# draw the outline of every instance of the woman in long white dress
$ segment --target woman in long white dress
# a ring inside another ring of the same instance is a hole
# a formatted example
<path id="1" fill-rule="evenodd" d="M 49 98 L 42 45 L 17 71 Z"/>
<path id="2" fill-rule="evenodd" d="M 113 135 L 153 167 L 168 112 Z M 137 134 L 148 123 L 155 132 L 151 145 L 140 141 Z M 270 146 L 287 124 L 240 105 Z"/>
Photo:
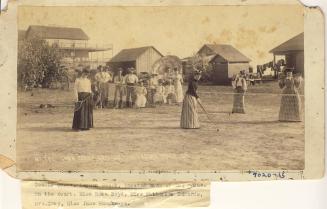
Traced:
<path id="1" fill-rule="evenodd" d="M 176 98 L 176 102 L 178 103 L 182 103 L 184 98 L 183 94 L 183 90 L 182 86 L 183 80 L 182 76 L 178 71 L 177 69 L 175 72 L 174 85 Z"/>

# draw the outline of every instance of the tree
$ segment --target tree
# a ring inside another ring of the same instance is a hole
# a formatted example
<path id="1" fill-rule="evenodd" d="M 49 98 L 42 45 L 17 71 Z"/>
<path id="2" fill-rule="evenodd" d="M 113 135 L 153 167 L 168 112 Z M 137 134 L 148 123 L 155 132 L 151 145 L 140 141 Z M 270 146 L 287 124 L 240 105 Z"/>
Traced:
<path id="1" fill-rule="evenodd" d="M 58 46 L 54 44 L 55 45 L 49 45 L 45 40 L 34 38 L 28 39 L 19 45 L 18 52 L 18 75 L 19 83 L 25 87 L 33 88 L 34 87 L 43 87 L 48 88 L 53 81 L 59 81 L 65 72 L 61 66 L 61 59 L 62 57 Z"/>
<path id="2" fill-rule="evenodd" d="M 213 68 L 211 64 L 209 62 L 208 58 L 196 54 L 194 55 L 188 59 L 187 67 L 188 65 L 190 69 L 188 69 L 190 75 L 195 69 L 202 71 L 202 74 L 201 81 L 206 82 L 212 82 L 213 74 Z"/>

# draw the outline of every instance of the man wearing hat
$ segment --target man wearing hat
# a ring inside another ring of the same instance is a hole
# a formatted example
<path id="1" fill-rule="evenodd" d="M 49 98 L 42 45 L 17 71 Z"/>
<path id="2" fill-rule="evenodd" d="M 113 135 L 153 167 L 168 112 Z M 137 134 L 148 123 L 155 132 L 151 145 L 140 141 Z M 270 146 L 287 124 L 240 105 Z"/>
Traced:
<path id="1" fill-rule="evenodd" d="M 109 81 L 113 80 L 112 79 L 109 73 L 105 71 L 104 70 L 102 66 L 101 65 L 98 67 L 98 71 L 100 71 L 95 75 L 95 79 L 97 82 L 99 91 L 100 91 L 101 102 L 100 103 L 101 108 L 103 108 L 108 105 L 109 99 Z"/>
<path id="2" fill-rule="evenodd" d="M 125 77 L 126 91 L 126 106 L 128 107 L 132 107 L 135 101 L 134 99 L 135 97 L 134 93 L 134 89 L 136 85 L 138 82 L 138 77 L 133 73 L 134 69 L 133 67 L 129 68 L 128 69 L 128 73 Z"/>
<path id="3" fill-rule="evenodd" d="M 125 95 L 126 91 L 126 89 L 124 85 L 124 76 L 123 78 L 122 73 L 123 69 L 120 67 L 117 72 L 115 76 L 114 77 L 115 90 L 114 99 L 114 107 L 117 108 L 122 108 L 123 104 L 123 95 Z"/>

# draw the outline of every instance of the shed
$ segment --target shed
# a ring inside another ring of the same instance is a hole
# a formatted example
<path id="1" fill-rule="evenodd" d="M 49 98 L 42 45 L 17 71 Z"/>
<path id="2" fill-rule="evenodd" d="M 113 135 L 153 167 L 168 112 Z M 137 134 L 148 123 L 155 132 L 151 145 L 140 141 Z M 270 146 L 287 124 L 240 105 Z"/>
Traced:
<path id="1" fill-rule="evenodd" d="M 144 47 L 125 49 L 122 50 L 110 60 L 107 64 L 111 66 L 115 69 L 116 68 L 121 67 L 126 70 L 129 67 L 134 67 L 136 70 L 137 74 L 143 73 L 145 72 L 151 74 L 153 70 L 153 64 L 163 56 L 155 47 L 151 46 L 146 46 Z"/>
<path id="2" fill-rule="evenodd" d="M 281 55 L 285 56 L 285 61 L 286 67 L 294 68 L 295 69 L 295 73 L 301 73 L 304 77 L 304 33 L 301 33 L 288 40 L 276 47 L 269 51 L 274 54 L 274 61 L 276 61 L 276 56 L 280 56 Z"/>
<path id="3" fill-rule="evenodd" d="M 250 66 L 248 65 L 251 60 L 231 45 L 223 44 L 206 44 L 196 53 L 200 56 L 203 57 L 206 62 L 212 67 L 213 72 L 212 76 L 214 77 L 212 79 L 215 84 L 230 84 L 230 79 L 231 81 L 232 76 L 238 73 L 242 70 L 248 71 Z"/>

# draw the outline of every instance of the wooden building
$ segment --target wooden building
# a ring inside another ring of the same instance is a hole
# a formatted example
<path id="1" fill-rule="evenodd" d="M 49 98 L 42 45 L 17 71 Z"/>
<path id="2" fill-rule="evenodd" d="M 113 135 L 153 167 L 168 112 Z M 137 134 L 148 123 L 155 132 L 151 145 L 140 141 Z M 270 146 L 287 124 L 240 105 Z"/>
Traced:
<path id="1" fill-rule="evenodd" d="M 213 71 L 213 76 L 212 81 L 216 84 L 223 85 L 230 84 L 231 78 L 242 70 L 248 71 L 250 66 L 249 65 L 250 59 L 244 55 L 239 51 L 230 45 L 220 44 L 206 44 L 196 53 L 201 57 L 210 65 Z"/>
<path id="2" fill-rule="evenodd" d="M 26 39 L 36 38 L 45 40 L 49 45 L 57 45 L 63 55 L 63 63 L 69 66 L 74 67 L 78 65 L 98 65 L 102 61 L 98 59 L 99 56 L 93 55 L 93 57 L 97 57 L 97 59 L 92 59 L 92 55 L 92 54 L 101 53 L 101 55 L 106 51 L 112 51 L 112 45 L 100 46 L 94 45 L 88 43 L 89 39 L 88 35 L 80 28 L 66 27 L 45 26 L 37 25 L 30 25 L 26 31 L 20 30 L 19 29 L 18 34 L 19 40 L 23 41 Z"/>
<path id="3" fill-rule="evenodd" d="M 274 62 L 276 62 L 276 56 L 285 56 L 285 61 L 286 67 L 294 68 L 295 70 L 294 74 L 295 73 L 301 73 L 303 77 L 304 75 L 304 33 L 301 33 L 271 50 L 270 49 L 270 53 L 273 53 L 274 57 Z"/>
<path id="4" fill-rule="evenodd" d="M 107 64 L 115 69 L 119 68 L 120 67 L 124 69 L 125 70 L 130 67 L 132 67 L 136 69 L 137 74 L 143 73 L 147 73 L 151 74 L 153 70 L 153 64 L 163 56 L 157 49 L 152 46 L 145 46 L 147 47 L 132 48 L 128 49 L 124 49 L 122 50 L 110 60 Z"/>

